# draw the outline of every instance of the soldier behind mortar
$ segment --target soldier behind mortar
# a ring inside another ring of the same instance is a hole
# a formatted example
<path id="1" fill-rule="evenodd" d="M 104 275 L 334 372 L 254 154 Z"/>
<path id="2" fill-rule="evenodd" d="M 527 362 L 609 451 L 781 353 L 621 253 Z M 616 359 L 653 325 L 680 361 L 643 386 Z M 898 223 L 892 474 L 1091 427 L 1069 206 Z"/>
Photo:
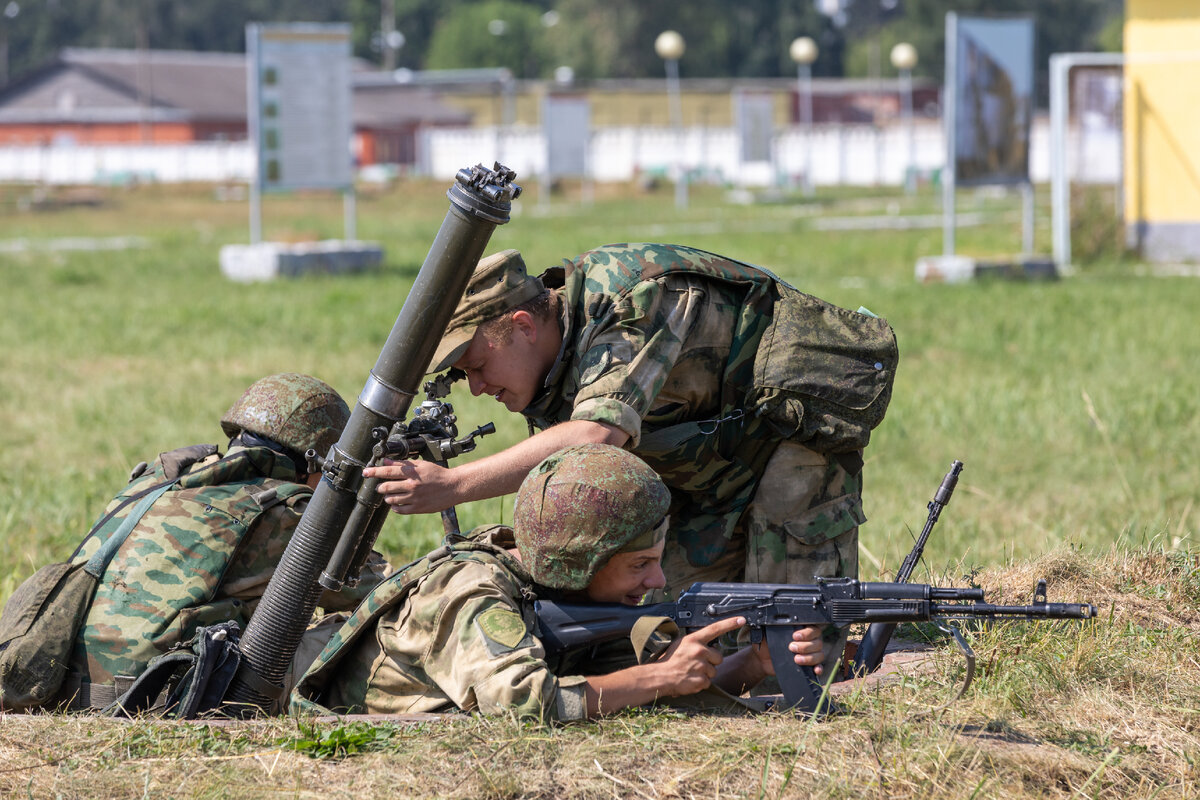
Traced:
<path id="1" fill-rule="evenodd" d="M 865 376 L 846 373 L 864 360 L 831 361 L 828 355 L 854 350 L 861 342 L 894 350 L 895 339 L 885 321 L 837 308 L 793 289 L 763 269 L 692 248 L 658 244 L 621 244 L 594 249 L 538 277 L 530 276 L 518 251 L 510 250 L 480 260 L 432 363 L 435 371 L 453 365 L 465 371 L 474 395 L 487 394 L 529 420 L 531 437 L 499 454 L 447 469 L 419 461 L 394 462 L 365 471 L 384 480 L 378 489 L 398 513 L 423 513 L 514 491 L 530 468 L 549 453 L 574 442 L 602 442 L 629 448 L 658 472 L 672 492 L 671 522 L 662 563 L 668 587 L 654 598 L 673 598 L 695 581 L 809 583 L 819 576 L 858 576 L 858 526 L 864 522 L 860 449 L 866 438 L 816 444 L 836 427 L 818 413 L 807 413 L 800 431 L 787 435 L 747 395 L 762 398 L 759 376 L 765 372 L 836 397 L 868 389 L 876 424 L 888 400 L 894 359 L 885 365 L 870 356 Z M 827 665 L 831 669 L 842 649 L 831 641 Z"/>
<path id="2" fill-rule="evenodd" d="M 403 713 L 461 710 L 513 714 L 522 719 L 565 720 L 588 718 L 661 699 L 694 695 L 713 686 L 737 695 L 774 671 L 765 644 L 748 647 L 725 659 L 709 642 L 746 624 L 742 618 L 721 621 L 667 644 L 655 660 L 599 674 L 583 663 L 548 665 L 537 633 L 534 600 L 547 597 L 637 605 L 646 593 L 664 586 L 661 565 L 670 495 L 660 478 L 636 456 L 611 445 L 585 444 L 565 448 L 537 464 L 520 487 L 515 502 L 513 527 L 491 526 L 477 529 L 468 537 L 453 537 L 442 547 L 394 574 L 369 595 L 333 638 L 292 694 L 292 712 Z M 791 646 L 797 664 L 818 665 L 823 649 L 820 641 L 807 631 L 797 633 Z"/>
<path id="3" fill-rule="evenodd" d="M 121 694 L 153 657 L 190 638 L 197 627 L 234 619 L 244 626 L 255 609 L 321 475 L 308 472 L 303 453 L 311 447 L 324 454 L 336 441 L 349 416 L 348 407 L 336 391 L 320 380 L 303 374 L 287 373 L 265 377 L 250 386 L 221 419 L 221 427 L 230 440 L 224 457 L 215 445 L 196 445 L 162 453 L 153 465 L 138 464 L 128 485 L 111 501 L 100 521 L 71 558 L 76 563 L 88 560 L 136 506 L 128 501 L 178 478 L 146 511 L 107 567 L 77 639 L 60 700 L 70 709 L 103 709 Z M 356 589 L 324 594 L 319 604 L 327 611 L 348 611 L 383 578 L 387 565 L 374 553 Z M 302 643 L 294 670 L 302 672 L 335 628 L 330 624 L 310 632 L 317 642 Z"/>

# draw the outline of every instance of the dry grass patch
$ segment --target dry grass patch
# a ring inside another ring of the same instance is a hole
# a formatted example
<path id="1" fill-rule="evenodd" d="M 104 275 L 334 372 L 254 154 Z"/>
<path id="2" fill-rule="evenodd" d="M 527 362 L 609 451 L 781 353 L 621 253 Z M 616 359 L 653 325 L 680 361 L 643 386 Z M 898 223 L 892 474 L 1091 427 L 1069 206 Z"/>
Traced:
<path id="1" fill-rule="evenodd" d="M 1096 623 L 1004 623 L 969 633 L 982 669 L 964 698 L 948 705 L 964 672 L 961 657 L 940 643 L 929 673 L 850 692 L 842 698 L 846 713 L 820 723 L 776 713 L 750 717 L 688 715 L 667 709 L 633 711 L 594 723 L 541 728 L 504 719 L 453 716 L 420 724 L 346 719 L 328 724 L 282 719 L 213 726 L 149 721 L 124 722 L 76 716 L 0 716 L 0 797 L 123 798 L 127 797 L 238 798 L 312 797 L 579 798 L 823 797 L 838 798 L 1196 798 L 1200 777 L 1200 641 L 1195 601 L 1199 571 L 1194 553 L 1112 551 L 1099 557 L 1061 551 L 1036 561 L 981 571 L 975 577 L 995 601 L 1024 603 L 1036 577 L 1048 578 L 1053 599 L 1095 601 L 1104 611 Z"/>

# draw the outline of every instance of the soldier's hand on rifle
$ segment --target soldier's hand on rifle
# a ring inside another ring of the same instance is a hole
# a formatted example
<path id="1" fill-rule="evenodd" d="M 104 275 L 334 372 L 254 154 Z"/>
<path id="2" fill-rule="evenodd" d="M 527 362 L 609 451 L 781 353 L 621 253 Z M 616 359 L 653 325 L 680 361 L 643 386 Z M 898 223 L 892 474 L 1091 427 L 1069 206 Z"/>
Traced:
<path id="1" fill-rule="evenodd" d="M 732 694 L 739 695 L 757 685 L 763 678 L 777 674 L 765 639 L 740 650 L 726 660 L 719 671 L 720 675 L 716 681 L 719 686 Z M 799 666 L 812 666 L 819 675 L 821 670 L 820 665 L 824 660 L 827 647 L 823 640 L 821 627 L 810 626 L 796 629 L 793 633 L 793 640 L 789 645 L 795 663 Z"/>
<path id="2" fill-rule="evenodd" d="M 793 633 L 793 640 L 789 647 L 794 656 L 794 661 L 797 665 L 814 667 L 814 671 L 817 675 L 821 675 L 823 670 L 821 665 L 826 659 L 830 645 L 823 639 L 823 628 L 818 626 L 809 626 L 796 629 Z M 764 643 L 762 648 L 764 655 L 769 663 L 770 658 Z M 774 674 L 773 668 L 771 674 Z"/>
<path id="3" fill-rule="evenodd" d="M 718 667 L 723 661 L 722 653 L 708 644 L 722 635 L 737 629 L 746 623 L 745 618 L 737 617 L 718 621 L 674 641 L 658 660 L 610 673 L 588 677 L 586 687 L 587 715 L 591 717 L 650 702 L 665 697 L 689 695 L 707 689 L 718 676 Z"/>
<path id="4" fill-rule="evenodd" d="M 709 645 L 716 639 L 743 626 L 747 620 L 739 616 L 710 624 L 676 640 L 656 663 L 668 672 L 664 687 L 664 694 L 679 696 L 691 694 L 708 688 L 717 676 L 718 667 L 724 659 L 719 650 Z"/>
<path id="5" fill-rule="evenodd" d="M 363 468 L 364 478 L 376 478 L 382 480 L 377 489 L 393 512 L 404 514 L 435 513 L 451 507 L 457 502 L 456 487 L 451 478 L 451 469 L 423 460 L 411 460 L 397 461 L 384 458 L 381 466 Z"/>

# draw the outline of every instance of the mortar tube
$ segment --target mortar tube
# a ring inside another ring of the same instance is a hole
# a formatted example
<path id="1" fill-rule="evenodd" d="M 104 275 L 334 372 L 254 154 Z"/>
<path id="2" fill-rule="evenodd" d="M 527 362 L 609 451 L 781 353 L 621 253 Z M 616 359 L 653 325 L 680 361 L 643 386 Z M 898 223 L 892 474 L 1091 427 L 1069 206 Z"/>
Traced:
<path id="1" fill-rule="evenodd" d="M 474 268 L 479 261 L 496 226 L 508 222 L 512 199 L 520 195 L 520 187 L 510 183 L 516 174 L 497 164 L 495 173 L 481 167 L 460 171 L 448 193 L 451 206 L 342 434 L 326 459 L 323 475 L 240 642 L 243 663 L 226 696 L 229 712 L 243 716 L 271 710 L 278 700 L 272 687 L 281 686 L 322 591 L 318 580 L 356 506 L 363 468 L 375 443 L 370 431 L 380 426 L 388 427 L 403 418 Z"/>

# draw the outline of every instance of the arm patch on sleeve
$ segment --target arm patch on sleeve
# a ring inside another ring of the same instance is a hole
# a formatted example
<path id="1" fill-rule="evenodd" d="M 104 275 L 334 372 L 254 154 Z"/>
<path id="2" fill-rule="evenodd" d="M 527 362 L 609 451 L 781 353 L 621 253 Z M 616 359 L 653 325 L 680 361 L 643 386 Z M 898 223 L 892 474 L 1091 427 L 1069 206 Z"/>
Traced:
<path id="1" fill-rule="evenodd" d="M 612 349 L 610 345 L 590 348 L 582 359 L 580 366 L 581 373 L 580 378 L 580 386 L 586 386 L 592 383 L 607 371 L 612 362 Z"/>
<path id="2" fill-rule="evenodd" d="M 495 655 L 510 651 L 518 647 L 527 636 L 528 630 L 521 616 L 514 612 L 505 608 L 495 606 L 480 614 L 475 620 L 476 625 L 483 636 L 490 652 Z"/>

